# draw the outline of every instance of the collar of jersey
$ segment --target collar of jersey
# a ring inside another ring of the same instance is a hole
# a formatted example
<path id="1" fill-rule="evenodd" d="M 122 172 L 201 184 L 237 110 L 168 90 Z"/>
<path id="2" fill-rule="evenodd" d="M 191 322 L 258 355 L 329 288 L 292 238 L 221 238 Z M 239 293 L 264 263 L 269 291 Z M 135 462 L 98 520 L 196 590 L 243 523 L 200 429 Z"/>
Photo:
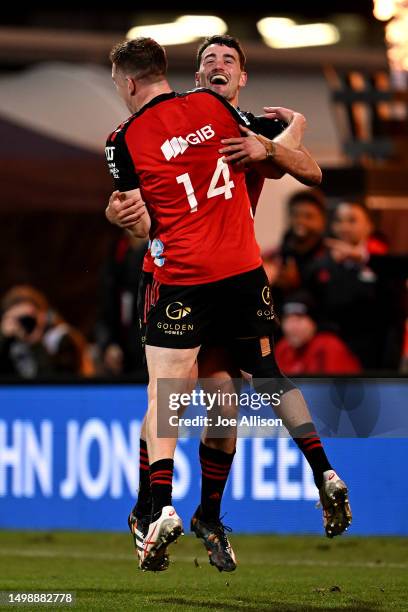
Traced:
<path id="1" fill-rule="evenodd" d="M 175 98 L 178 94 L 174 91 L 166 93 L 162 94 L 161 94 L 153 98 L 147 103 L 138 111 L 133 115 L 133 117 L 137 117 L 139 116 L 148 109 L 160 103 L 169 99 Z"/>

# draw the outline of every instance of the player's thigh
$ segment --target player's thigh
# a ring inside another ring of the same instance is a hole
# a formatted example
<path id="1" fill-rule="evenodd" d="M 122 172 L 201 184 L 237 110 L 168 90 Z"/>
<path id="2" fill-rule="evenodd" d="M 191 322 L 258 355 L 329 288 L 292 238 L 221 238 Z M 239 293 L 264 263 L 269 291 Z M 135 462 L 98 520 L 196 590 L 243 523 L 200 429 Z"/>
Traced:
<path id="1" fill-rule="evenodd" d="M 148 312 L 147 317 L 146 344 L 152 346 L 171 349 L 188 349 L 195 348 L 201 345 L 208 331 L 213 311 L 212 303 L 208 300 L 206 286 L 199 285 L 195 286 L 177 286 L 160 284 L 155 292 L 154 301 Z"/>
<path id="2" fill-rule="evenodd" d="M 224 326 L 230 339 L 272 336 L 274 331 L 274 313 L 271 292 L 266 274 L 262 266 L 252 271 L 232 278 L 223 288 L 225 300 L 230 302 L 230 312 L 223 311 Z"/>
<path id="3" fill-rule="evenodd" d="M 238 398 L 241 388 L 240 370 L 236 367 L 231 352 L 224 346 L 220 345 L 202 346 L 198 358 L 198 370 L 200 381 L 200 385 L 204 392 L 212 395 L 217 398 L 211 408 L 211 415 L 213 422 L 217 422 L 217 416 L 228 418 L 236 417 L 238 409 Z M 226 437 L 235 436 L 236 428 L 230 433 L 226 432 Z"/>
<path id="4" fill-rule="evenodd" d="M 149 374 L 148 397 L 148 412 L 150 415 L 155 414 L 164 415 L 169 414 L 170 402 L 172 397 L 178 396 L 179 397 L 183 394 L 190 394 L 195 385 L 196 381 L 192 380 L 191 375 L 198 353 L 199 347 L 184 349 L 176 349 L 146 345 L 146 357 Z"/>
<path id="5" fill-rule="evenodd" d="M 149 378 L 151 383 L 161 378 L 184 378 L 190 380 L 191 376 L 197 356 L 200 347 L 182 349 L 176 348 L 170 348 L 146 345 L 146 355 L 149 374 Z"/>
<path id="6" fill-rule="evenodd" d="M 200 378 L 209 378 L 222 379 L 231 378 L 231 379 L 240 377 L 240 372 L 234 360 L 231 350 L 220 343 L 219 337 L 217 340 L 217 344 L 203 345 L 198 356 L 198 374 Z"/>
<path id="7" fill-rule="evenodd" d="M 142 271 L 139 281 L 137 297 L 137 309 L 142 345 L 144 349 L 146 337 L 147 315 L 151 304 L 153 293 L 153 274 L 150 272 L 146 272 Z"/>

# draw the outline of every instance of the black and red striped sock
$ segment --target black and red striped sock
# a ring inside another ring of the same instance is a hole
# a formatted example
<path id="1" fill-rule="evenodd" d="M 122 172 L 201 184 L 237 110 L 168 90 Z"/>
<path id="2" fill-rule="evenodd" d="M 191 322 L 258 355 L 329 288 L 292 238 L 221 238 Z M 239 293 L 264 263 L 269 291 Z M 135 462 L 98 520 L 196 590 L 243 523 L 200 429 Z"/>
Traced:
<path id="1" fill-rule="evenodd" d="M 314 480 L 317 487 L 320 488 L 323 482 L 323 473 L 328 470 L 332 469 L 314 425 L 312 422 L 307 422 L 291 430 L 290 433 L 292 437 L 308 462 L 313 472 Z"/>
<path id="2" fill-rule="evenodd" d="M 235 453 L 227 453 L 221 450 L 211 448 L 200 442 L 199 453 L 202 473 L 201 496 L 201 515 L 203 519 L 211 522 L 219 520 L 220 514 L 222 495 L 228 478 Z"/>
<path id="3" fill-rule="evenodd" d="M 132 512 L 139 518 L 143 516 L 151 514 L 151 507 L 152 501 L 150 484 L 149 461 L 146 441 L 140 438 L 139 461 L 139 483 L 138 498 Z"/>
<path id="4" fill-rule="evenodd" d="M 173 459 L 168 458 L 158 460 L 150 465 L 150 482 L 152 497 L 152 516 L 153 520 L 156 520 L 160 514 L 163 507 L 172 505 L 172 482 L 174 466 L 174 462 Z"/>

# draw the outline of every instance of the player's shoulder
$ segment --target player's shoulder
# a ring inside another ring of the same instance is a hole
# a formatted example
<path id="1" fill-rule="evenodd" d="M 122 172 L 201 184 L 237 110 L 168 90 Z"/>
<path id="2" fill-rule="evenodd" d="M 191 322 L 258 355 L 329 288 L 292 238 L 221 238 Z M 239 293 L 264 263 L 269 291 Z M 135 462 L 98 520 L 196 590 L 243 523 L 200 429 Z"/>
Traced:
<path id="1" fill-rule="evenodd" d="M 200 95 L 204 95 L 204 96 L 208 95 L 214 98 L 218 99 L 223 102 L 227 102 L 224 98 L 215 92 L 208 88 L 202 87 L 197 87 L 177 94 L 178 97 L 182 98 L 188 96 Z"/>
<path id="2" fill-rule="evenodd" d="M 256 116 L 250 112 L 237 109 L 246 126 L 253 131 L 266 137 L 272 139 L 284 131 L 288 126 L 284 121 L 277 119 L 272 119 L 262 116 Z"/>
<path id="3" fill-rule="evenodd" d="M 229 113 L 240 123 L 244 123 L 241 116 L 235 107 L 230 104 L 224 97 L 215 92 L 210 89 L 202 87 L 198 87 L 178 94 L 179 97 L 192 96 L 198 95 L 211 101 L 214 101 L 215 105 L 222 104 Z"/>
<path id="4" fill-rule="evenodd" d="M 108 138 L 108 142 L 112 143 L 116 141 L 119 142 L 124 139 L 126 132 L 134 119 L 136 114 L 129 117 L 118 126 L 114 131 L 109 134 Z"/>
<path id="5" fill-rule="evenodd" d="M 169 91 L 158 95 L 153 98 L 148 102 L 139 110 L 133 114 L 124 121 L 110 134 L 109 139 L 110 141 L 119 140 L 124 140 L 126 134 L 131 126 L 138 122 L 136 121 L 144 116 L 147 111 L 155 107 L 161 103 L 170 100 L 177 98 L 177 93 L 173 91 Z"/>

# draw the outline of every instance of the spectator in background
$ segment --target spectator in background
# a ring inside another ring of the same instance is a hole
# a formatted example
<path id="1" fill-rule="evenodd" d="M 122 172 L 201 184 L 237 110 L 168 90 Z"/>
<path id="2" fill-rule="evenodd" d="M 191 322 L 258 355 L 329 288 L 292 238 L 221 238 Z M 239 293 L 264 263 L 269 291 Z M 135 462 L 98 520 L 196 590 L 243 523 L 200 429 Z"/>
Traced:
<path id="1" fill-rule="evenodd" d="M 341 340 L 334 334 L 330 332 L 322 332 L 318 330 L 315 315 L 315 307 L 313 299 L 309 294 L 303 291 L 298 291 L 284 301 L 282 312 L 282 322 L 283 336 L 276 346 L 276 356 L 278 364 L 283 372 L 288 375 L 305 374 L 356 374 L 362 371 L 358 360 Z"/>
<path id="2" fill-rule="evenodd" d="M 147 242 L 143 239 L 136 238 L 125 232 L 117 240 L 102 269 L 100 297 L 100 313 L 95 332 L 97 344 L 101 352 L 102 374 L 111 375 L 132 374 L 145 369 L 137 305 L 139 281 L 142 269 L 143 259 L 147 249 Z"/>
<path id="3" fill-rule="evenodd" d="M 363 247 L 366 251 L 368 255 L 385 255 L 389 250 L 387 238 L 375 230 L 374 224 L 369 210 L 364 204 L 357 202 L 342 202 L 337 205 L 331 228 L 334 236 L 340 241 L 346 244 L 356 247 Z M 340 252 L 336 247 L 335 241 L 328 239 L 325 243 L 330 247 L 332 256 L 339 261 L 343 258 Z"/>
<path id="4" fill-rule="evenodd" d="M 344 202 L 337 206 L 332 225 L 332 231 L 335 238 L 325 240 L 329 252 L 314 263 L 305 285 L 314 296 L 319 306 L 319 321 L 337 333 L 357 356 L 365 369 L 397 369 L 401 358 L 404 324 L 406 316 L 406 292 L 401 267 L 393 269 L 393 264 L 384 266 L 389 256 L 385 255 L 387 248 L 385 241 L 373 238 L 374 226 L 369 210 L 362 204 L 357 202 Z"/>
<path id="5" fill-rule="evenodd" d="M 322 256 L 326 251 L 324 243 L 324 237 L 326 226 L 326 207 L 323 194 L 318 190 L 314 189 L 296 191 L 289 199 L 287 203 L 289 222 L 289 227 L 277 252 L 264 256 L 264 265 L 272 286 L 275 307 L 279 315 L 284 296 L 303 286 L 305 281 L 309 274 L 310 267 L 316 259 Z"/>
<path id="6" fill-rule="evenodd" d="M 51 376 L 68 374 L 89 376 L 93 374 L 93 365 L 88 355 L 86 341 L 79 332 L 67 324 L 58 313 L 52 310 L 44 294 L 30 286 L 22 285 L 10 289 L 4 296 L 1 303 L 0 342 L 0 374 L 6 376 L 16 376 L 29 379 L 44 376 Z"/>

